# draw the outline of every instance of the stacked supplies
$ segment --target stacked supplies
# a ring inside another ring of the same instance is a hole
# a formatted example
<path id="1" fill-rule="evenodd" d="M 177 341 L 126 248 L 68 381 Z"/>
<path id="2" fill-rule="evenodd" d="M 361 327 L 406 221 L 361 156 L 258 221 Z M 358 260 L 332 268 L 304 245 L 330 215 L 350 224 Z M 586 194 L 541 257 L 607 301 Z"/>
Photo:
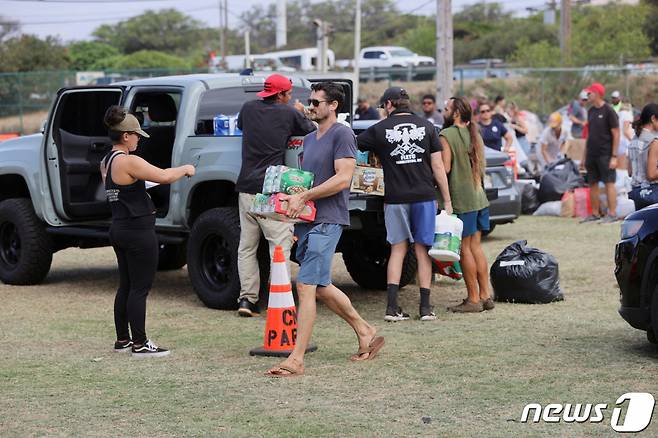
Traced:
<path id="1" fill-rule="evenodd" d="M 278 221 L 291 222 L 297 222 L 304 221 L 311 222 L 315 219 L 316 209 L 313 201 L 308 201 L 299 217 L 294 219 L 287 216 L 288 208 L 288 201 L 282 199 L 283 195 L 292 195 L 308 190 L 312 187 L 314 179 L 313 173 L 280 165 L 281 166 L 270 166 L 266 171 L 263 187 L 263 193 L 257 194 L 255 196 L 250 209 L 250 213 L 258 216 L 270 218 Z"/>

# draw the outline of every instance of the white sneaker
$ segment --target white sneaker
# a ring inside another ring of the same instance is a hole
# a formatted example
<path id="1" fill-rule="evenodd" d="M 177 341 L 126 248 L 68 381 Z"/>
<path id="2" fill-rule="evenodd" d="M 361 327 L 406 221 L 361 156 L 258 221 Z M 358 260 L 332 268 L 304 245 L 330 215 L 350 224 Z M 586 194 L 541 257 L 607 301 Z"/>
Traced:
<path id="1" fill-rule="evenodd" d="M 132 347 L 132 356 L 135 357 L 145 358 L 146 357 L 162 357 L 166 356 L 170 354 L 170 350 L 159 347 L 153 343 L 148 339 L 142 346 L 136 347 L 134 344 Z"/>
<path id="2" fill-rule="evenodd" d="M 389 309 L 387 309 L 384 319 L 386 321 L 390 322 L 394 322 L 406 320 L 409 320 L 410 318 L 409 314 L 403 312 L 400 306 L 398 309 L 394 311 Z"/>

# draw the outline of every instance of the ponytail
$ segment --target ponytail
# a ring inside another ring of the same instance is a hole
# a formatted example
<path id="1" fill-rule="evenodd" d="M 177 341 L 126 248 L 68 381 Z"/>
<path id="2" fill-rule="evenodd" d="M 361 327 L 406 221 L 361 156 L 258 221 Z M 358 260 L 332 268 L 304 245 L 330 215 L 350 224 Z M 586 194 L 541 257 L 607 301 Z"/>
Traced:
<path id="1" fill-rule="evenodd" d="M 472 178 L 475 187 L 481 186 L 482 182 L 482 178 L 481 165 L 484 159 L 484 145 L 478 140 L 480 139 L 477 126 L 472 120 L 472 110 L 470 104 L 460 97 L 451 97 L 450 99 L 453 103 L 453 110 L 460 116 L 460 120 L 466 124 L 469 130 L 470 144 L 468 150 L 469 161 L 471 166 Z"/>
<path id="2" fill-rule="evenodd" d="M 644 127 L 652 122 L 652 117 L 658 120 L 658 104 L 654 103 L 650 103 L 645 105 L 641 112 L 639 118 L 632 122 L 632 127 L 634 130 L 637 137 L 639 137 Z"/>

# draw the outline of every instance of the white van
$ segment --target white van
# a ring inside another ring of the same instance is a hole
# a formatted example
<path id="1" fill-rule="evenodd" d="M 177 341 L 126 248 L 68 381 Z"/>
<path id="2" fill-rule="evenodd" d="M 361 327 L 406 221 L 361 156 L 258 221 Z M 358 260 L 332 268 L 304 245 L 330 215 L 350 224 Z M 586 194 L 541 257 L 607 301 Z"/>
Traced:
<path id="1" fill-rule="evenodd" d="M 410 65 L 415 67 L 422 66 L 431 66 L 435 65 L 435 59 L 431 57 L 418 55 L 406 48 L 398 46 L 372 46 L 363 48 L 360 53 L 359 66 L 360 69 L 374 67 L 381 67 L 385 68 L 396 67 L 406 67 Z"/>
<path id="2" fill-rule="evenodd" d="M 298 71 L 308 71 L 317 70 L 318 62 L 318 48 L 306 48 L 303 49 L 269 52 L 264 55 L 278 58 L 283 65 L 293 68 Z M 327 68 L 330 70 L 335 67 L 335 55 L 333 51 L 329 49 L 327 52 Z"/>

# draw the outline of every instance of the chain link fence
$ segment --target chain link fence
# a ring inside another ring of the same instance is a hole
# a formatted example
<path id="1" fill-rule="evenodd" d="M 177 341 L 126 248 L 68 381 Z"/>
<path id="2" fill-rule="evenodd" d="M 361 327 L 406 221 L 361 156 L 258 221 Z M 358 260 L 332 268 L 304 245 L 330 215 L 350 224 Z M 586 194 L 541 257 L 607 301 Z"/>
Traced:
<path id="1" fill-rule="evenodd" d="M 609 92 L 619 90 L 624 98 L 638 108 L 655 99 L 658 88 L 658 66 L 644 66 L 537 69 L 510 69 L 502 67 L 486 68 L 455 68 L 453 93 L 481 101 L 503 94 L 508 102 L 513 101 L 522 109 L 534 112 L 542 119 L 546 119 L 550 113 L 568 104 L 584 88 L 593 82 L 602 82 Z M 104 85 L 120 81 L 150 77 L 196 73 L 206 73 L 206 69 L 187 70 L 154 69 L 91 72 L 56 71 L 0 74 L 0 133 L 13 132 L 28 134 L 38 131 L 59 88 L 80 85 Z M 434 81 L 435 67 L 403 67 L 399 68 L 373 68 L 360 70 L 361 94 L 373 102 L 377 100 L 385 88 L 392 85 L 400 85 L 406 87 L 417 106 L 423 94 L 434 94 L 436 88 Z"/>

